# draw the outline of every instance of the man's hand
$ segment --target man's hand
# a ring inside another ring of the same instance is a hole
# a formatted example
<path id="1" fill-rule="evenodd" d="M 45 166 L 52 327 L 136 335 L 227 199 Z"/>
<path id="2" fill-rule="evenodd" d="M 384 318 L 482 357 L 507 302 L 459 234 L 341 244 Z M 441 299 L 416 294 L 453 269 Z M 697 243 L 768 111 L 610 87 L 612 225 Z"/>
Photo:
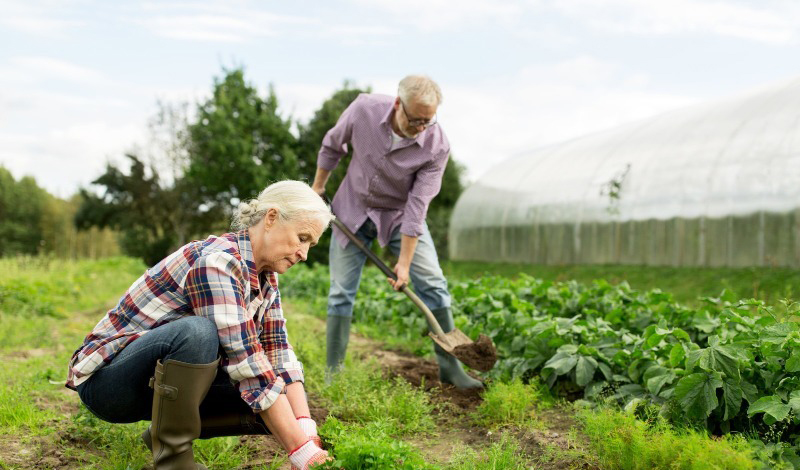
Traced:
<path id="1" fill-rule="evenodd" d="M 408 284 L 409 278 L 409 265 L 399 262 L 395 265 L 394 272 L 397 277 L 396 281 L 390 278 L 387 278 L 388 281 L 392 286 L 394 290 L 399 291 L 404 286 Z"/>

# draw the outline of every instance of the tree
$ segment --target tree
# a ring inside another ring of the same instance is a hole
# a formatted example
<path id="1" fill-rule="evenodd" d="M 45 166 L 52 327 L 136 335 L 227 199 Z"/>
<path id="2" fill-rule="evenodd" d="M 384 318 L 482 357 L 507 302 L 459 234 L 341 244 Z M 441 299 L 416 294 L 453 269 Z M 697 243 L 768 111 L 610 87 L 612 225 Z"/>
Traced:
<path id="1" fill-rule="evenodd" d="M 306 125 L 298 125 L 299 133 L 297 151 L 299 163 L 299 178 L 311 184 L 313 181 L 317 166 L 317 156 L 324 136 L 336 123 L 343 112 L 359 94 L 371 92 L 370 88 L 362 89 L 356 87 L 349 81 L 345 81 L 341 89 L 336 91 L 332 96 L 325 101 Z M 327 186 L 328 195 L 332 198 L 345 176 L 351 157 L 350 151 L 342 159 L 336 169 L 331 173 Z M 328 263 L 331 232 L 329 229 L 322 237 L 316 247 L 309 252 L 309 263 L 320 262 L 324 264 Z"/>
<path id="2" fill-rule="evenodd" d="M 295 152 L 296 140 L 290 131 L 291 121 L 282 119 L 277 113 L 278 101 L 271 86 L 265 98 L 260 97 L 256 89 L 244 80 L 244 71 L 240 68 L 227 72 L 221 80 L 215 80 L 213 94 L 210 99 L 198 105 L 196 121 L 188 125 L 188 165 L 185 176 L 186 183 L 197 188 L 198 195 L 208 208 L 230 215 L 234 205 L 241 200 L 253 198 L 271 182 L 289 178 L 297 178 L 298 160 Z"/>
<path id="3" fill-rule="evenodd" d="M 169 186 L 162 186 L 158 173 L 152 166 L 148 168 L 137 155 L 129 154 L 130 168 L 127 174 L 111 164 L 107 165 L 105 173 L 91 183 L 103 187 L 102 193 L 97 194 L 84 189 L 80 190 L 82 203 L 75 216 L 75 224 L 80 230 L 94 226 L 115 228 L 122 232 L 121 244 L 124 251 L 130 255 L 140 257 L 150 265 L 157 263 L 179 245 L 177 238 L 181 233 L 185 233 L 219 218 L 220 214 L 209 210 L 201 212 L 198 200 L 192 196 L 191 188 L 180 180 Z"/>
<path id="4" fill-rule="evenodd" d="M 39 252 L 42 246 L 43 236 L 41 222 L 44 208 L 50 195 L 44 190 L 38 186 L 34 178 L 26 176 L 16 181 L 11 173 L 4 167 L 0 166 L 0 238 L 4 242 L 0 246 L 0 256 L 5 256 L 13 254 L 35 254 Z"/>

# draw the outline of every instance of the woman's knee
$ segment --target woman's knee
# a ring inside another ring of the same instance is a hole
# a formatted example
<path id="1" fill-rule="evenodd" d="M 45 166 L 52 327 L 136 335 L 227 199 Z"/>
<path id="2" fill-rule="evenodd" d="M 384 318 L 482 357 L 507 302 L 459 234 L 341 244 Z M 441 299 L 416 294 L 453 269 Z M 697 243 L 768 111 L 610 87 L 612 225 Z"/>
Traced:
<path id="1" fill-rule="evenodd" d="M 178 328 L 178 342 L 183 352 L 173 355 L 172 359 L 180 360 L 187 362 L 207 363 L 216 359 L 219 347 L 219 340 L 218 331 L 214 322 L 205 317 L 192 316 L 176 321 L 174 326 Z M 185 358 L 181 359 L 178 356 Z"/>

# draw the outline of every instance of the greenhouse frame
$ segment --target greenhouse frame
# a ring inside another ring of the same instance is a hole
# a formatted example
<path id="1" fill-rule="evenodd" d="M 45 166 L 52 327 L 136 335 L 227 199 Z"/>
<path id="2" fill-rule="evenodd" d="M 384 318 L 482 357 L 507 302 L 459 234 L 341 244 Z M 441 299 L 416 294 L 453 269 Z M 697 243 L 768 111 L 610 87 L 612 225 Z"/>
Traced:
<path id="1" fill-rule="evenodd" d="M 800 78 L 734 98 L 679 110 L 513 157 L 499 164 L 466 189 L 453 210 L 449 235 L 451 259 L 549 264 L 623 264 L 689 266 L 800 266 Z"/>

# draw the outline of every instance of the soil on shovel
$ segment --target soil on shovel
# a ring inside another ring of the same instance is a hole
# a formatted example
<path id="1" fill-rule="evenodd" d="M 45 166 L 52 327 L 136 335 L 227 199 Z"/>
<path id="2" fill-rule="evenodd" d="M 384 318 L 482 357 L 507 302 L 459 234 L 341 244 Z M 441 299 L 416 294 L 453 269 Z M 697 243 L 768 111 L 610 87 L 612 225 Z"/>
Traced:
<path id="1" fill-rule="evenodd" d="M 490 370 L 497 361 L 497 353 L 494 345 L 490 338 L 484 334 L 480 334 L 478 339 L 473 343 L 463 345 L 459 345 L 453 348 L 452 354 L 463 363 L 474 369 L 485 372 Z"/>

